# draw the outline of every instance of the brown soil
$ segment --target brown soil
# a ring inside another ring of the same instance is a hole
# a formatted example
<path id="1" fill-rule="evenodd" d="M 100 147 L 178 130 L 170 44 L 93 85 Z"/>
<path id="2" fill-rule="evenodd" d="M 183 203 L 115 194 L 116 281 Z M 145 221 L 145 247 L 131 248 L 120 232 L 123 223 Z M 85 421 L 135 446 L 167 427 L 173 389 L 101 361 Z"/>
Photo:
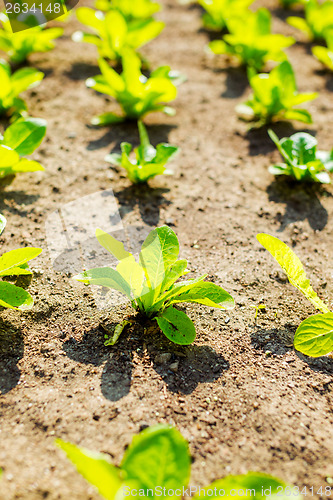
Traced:
<path id="1" fill-rule="evenodd" d="M 201 28 L 200 10 L 168 0 L 160 17 L 168 24 L 163 34 L 143 51 L 154 68 L 163 63 L 186 74 L 189 80 L 180 87 L 173 119 L 157 114 L 146 119 L 153 144 L 166 140 L 183 148 L 175 163 L 175 176 L 155 178 L 150 188 L 133 188 L 127 179 L 104 162 L 104 156 L 124 140 L 138 143 L 135 123 L 100 129 L 88 126 L 91 116 L 116 106 L 84 86 L 84 79 L 97 73 L 95 47 L 72 43 L 70 35 L 79 25 L 73 18 L 66 27 L 66 36 L 58 41 L 56 49 L 47 55 L 34 55 L 31 63 L 47 73 L 40 87 L 27 95 L 31 115 L 48 119 L 47 138 L 34 157 L 44 163 L 46 172 L 19 176 L 0 193 L 0 211 L 9 219 L 1 239 L 2 251 L 26 245 L 43 246 L 44 252 L 32 265 L 35 271 L 29 290 L 36 299 L 32 313 L 2 312 L 0 326 L 0 443 L 0 466 L 4 471 L 0 489 L 0 499 L 95 499 L 99 498 L 54 445 L 55 436 L 111 455 L 117 464 L 132 436 L 145 426 L 162 422 L 176 425 L 189 441 L 193 457 L 192 484 L 202 486 L 229 473 L 236 474 L 252 470 L 264 471 L 302 487 L 323 488 L 333 473 L 333 358 L 310 359 L 292 350 L 292 337 L 299 322 L 315 311 L 307 301 L 287 283 L 271 256 L 260 247 L 255 237 L 258 232 L 274 233 L 296 249 L 321 297 L 332 304 L 333 288 L 332 244 L 333 188 L 318 189 L 275 181 L 266 168 L 278 155 L 264 130 L 249 130 L 246 124 L 238 120 L 233 108 L 249 94 L 245 73 L 222 58 L 209 58 L 203 51 L 209 37 Z M 228 313 L 193 305 L 185 306 L 197 329 L 197 341 L 190 347 L 173 346 L 148 324 L 138 323 L 129 329 L 114 348 L 104 346 L 104 331 L 100 325 L 105 319 L 112 325 L 132 312 L 128 306 L 119 306 L 107 312 L 97 309 L 89 293 L 63 273 L 53 270 L 48 256 L 44 225 L 48 215 L 68 202 L 97 191 L 113 188 L 126 224 L 156 226 L 172 222 L 194 276 L 205 273 L 235 297 L 236 308 Z M 333 120 L 333 76 L 322 71 L 306 45 L 300 43 L 288 50 L 301 91 L 319 91 L 319 98 L 307 106 L 315 118 L 311 131 L 317 135 L 321 149 L 331 149 Z M 282 21 L 286 14 L 270 4 L 275 13 L 275 29 L 287 34 L 296 33 Z M 280 124 L 274 127 L 280 136 L 293 132 L 291 124 Z M 268 306 L 255 323 L 253 306 L 261 302 Z M 167 364 L 158 363 L 160 352 L 172 353 Z M 178 369 L 175 373 L 168 367 L 178 360 Z"/>

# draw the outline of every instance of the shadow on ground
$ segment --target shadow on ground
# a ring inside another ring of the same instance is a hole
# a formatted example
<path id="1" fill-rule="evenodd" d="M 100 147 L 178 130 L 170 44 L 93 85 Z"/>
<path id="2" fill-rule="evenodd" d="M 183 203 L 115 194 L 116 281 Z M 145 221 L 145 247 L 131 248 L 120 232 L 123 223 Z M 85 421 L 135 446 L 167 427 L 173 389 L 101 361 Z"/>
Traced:
<path id="1" fill-rule="evenodd" d="M 20 329 L 11 324 L 10 322 L 0 319 L 0 393 L 5 394 L 16 386 L 21 376 L 21 371 L 17 365 L 19 360 L 23 357 L 24 349 L 24 344 L 23 335 Z"/>

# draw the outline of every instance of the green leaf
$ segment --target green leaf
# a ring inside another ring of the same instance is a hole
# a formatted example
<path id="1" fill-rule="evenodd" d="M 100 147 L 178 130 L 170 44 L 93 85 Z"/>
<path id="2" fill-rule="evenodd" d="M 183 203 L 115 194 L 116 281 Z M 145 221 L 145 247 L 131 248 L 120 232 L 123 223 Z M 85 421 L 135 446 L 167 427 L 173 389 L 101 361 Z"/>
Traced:
<path id="1" fill-rule="evenodd" d="M 4 281 L 0 281 L 0 305 L 6 308 L 9 308 L 23 310 L 28 310 L 32 308 L 33 304 L 33 299 L 27 291 L 20 287 L 14 285 L 10 283 Z"/>
<path id="2" fill-rule="evenodd" d="M 162 488 L 175 490 L 188 484 L 190 473 L 190 458 L 187 442 L 177 430 L 169 426 L 163 425 L 159 425 L 144 430 L 138 435 L 133 437 L 133 441 L 125 452 L 121 465 L 121 469 L 125 472 L 127 480 L 133 480 L 137 482 L 139 488 L 146 489 L 153 489 L 158 486 Z M 167 498 L 174 499 L 178 497 L 176 495 Z"/>
<path id="3" fill-rule="evenodd" d="M 79 447 L 57 438 L 56 443 L 66 454 L 68 458 L 75 466 L 80 474 L 95 487 L 102 497 L 103 497 L 107 500 L 114 500 L 117 492 L 120 488 L 122 484 L 121 476 L 119 470 L 111 464 L 108 456 L 104 454 L 92 452 L 84 448 Z"/>
<path id="4" fill-rule="evenodd" d="M 187 315 L 183 312 L 176 309 L 170 306 L 163 311 L 160 315 L 155 318 L 160 328 L 166 337 L 173 342 L 180 345 L 187 345 L 191 344 L 194 340 L 196 336 L 195 328 L 193 323 Z"/>
<path id="5" fill-rule="evenodd" d="M 319 310 L 324 313 L 330 312 L 327 306 L 323 301 L 322 302 L 312 288 L 304 270 L 301 261 L 293 251 L 284 243 L 277 238 L 267 234 L 262 233 L 257 235 L 257 239 L 272 255 L 286 273 L 291 284 L 301 291 L 306 298 Z"/>
<path id="6" fill-rule="evenodd" d="M 119 261 L 126 259 L 134 256 L 130 252 L 126 251 L 122 242 L 117 240 L 112 236 L 106 232 L 99 228 L 96 228 L 96 237 L 100 244 Z"/>
<path id="7" fill-rule="evenodd" d="M 294 500 L 302 500 L 303 496 L 293 491 L 294 487 L 285 483 L 279 479 L 260 472 L 249 472 L 244 475 L 231 475 L 216 481 L 202 490 L 192 498 L 196 499 L 206 498 L 208 495 L 212 498 L 219 498 L 229 500 L 233 499 L 237 500 L 251 498 L 254 500 L 286 500 L 290 499 L 291 493 Z M 207 491 L 215 492 L 211 495 Z"/>
<path id="8" fill-rule="evenodd" d="M 148 285 L 151 290 L 154 290 L 154 297 L 157 297 L 162 284 L 164 280 L 167 268 L 176 262 L 179 252 L 179 245 L 177 237 L 173 230 L 167 226 L 162 226 L 150 232 L 142 246 L 140 254 L 140 262 L 144 270 Z"/>
<path id="9" fill-rule="evenodd" d="M 14 165 L 19 162 L 19 157 L 18 153 L 7 146 L 2 144 L 0 146 L 0 169 L 8 168 L 13 166 Z"/>
<path id="10" fill-rule="evenodd" d="M 309 317 L 301 323 L 296 332 L 294 339 L 294 348 L 308 356 L 317 357 L 325 355 L 333 351 L 333 312 L 328 312 L 324 314 L 317 314 Z"/>
<path id="11" fill-rule="evenodd" d="M 38 256 L 43 250 L 39 248 L 26 247 L 28 248 L 23 248 L 10 251 L 4 254 L 0 258 L 0 276 L 7 276 L 12 275 L 12 269 L 26 263 L 31 260 Z"/>
<path id="12" fill-rule="evenodd" d="M 125 118 L 123 117 L 110 112 L 109 112 L 93 117 L 90 124 L 95 125 L 101 126 L 108 125 L 117 124 L 121 123 L 125 121 Z"/>
<path id="13" fill-rule="evenodd" d="M 162 294 L 166 291 L 168 291 L 173 284 L 182 276 L 188 272 L 187 269 L 188 262 L 185 260 L 178 260 L 172 266 L 171 265 L 167 271 L 164 279 L 161 286 L 160 294 Z"/>
<path id="14" fill-rule="evenodd" d="M 112 335 L 108 336 L 107 335 L 107 339 L 104 344 L 106 346 L 111 346 L 115 345 L 121 334 L 127 325 L 132 323 L 130 321 L 124 320 L 124 321 L 116 325 L 116 326 Z"/>
<path id="15" fill-rule="evenodd" d="M 202 304 L 211 307 L 226 309 L 232 309 L 234 306 L 234 299 L 224 290 L 219 286 L 213 283 L 200 281 L 183 293 L 181 287 L 179 290 L 179 294 L 172 297 L 168 302 L 170 304 L 185 302 L 193 302 Z"/>
<path id="16" fill-rule="evenodd" d="M 112 289 L 116 290 L 122 293 L 132 300 L 131 290 L 129 285 L 119 273 L 119 272 L 111 268 L 107 267 L 103 267 L 101 268 L 96 268 L 89 270 L 83 272 L 73 277 L 75 279 L 86 284 L 97 285 L 106 287 Z"/>
<path id="17" fill-rule="evenodd" d="M 4 134 L 4 143 L 17 152 L 21 156 L 31 155 L 41 143 L 45 135 L 47 124 L 45 120 L 34 118 L 27 118 L 18 120 L 8 127 Z"/>

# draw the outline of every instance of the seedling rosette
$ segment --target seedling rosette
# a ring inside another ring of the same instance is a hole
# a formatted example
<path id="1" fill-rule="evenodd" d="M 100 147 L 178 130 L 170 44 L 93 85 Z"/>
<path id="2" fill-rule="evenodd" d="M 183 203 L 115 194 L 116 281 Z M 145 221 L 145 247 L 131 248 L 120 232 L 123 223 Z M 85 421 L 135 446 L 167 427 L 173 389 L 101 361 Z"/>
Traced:
<path id="1" fill-rule="evenodd" d="M 289 176 L 298 181 L 306 182 L 331 183 L 329 173 L 333 171 L 333 152 L 317 151 L 317 140 L 310 134 L 301 132 L 294 134 L 288 138 L 279 139 L 273 131 L 269 129 L 268 133 L 278 149 L 285 162 L 280 164 L 274 165 L 269 167 L 269 172 L 275 175 L 284 175 Z"/>
<path id="2" fill-rule="evenodd" d="M 243 104 L 238 105 L 236 109 L 241 118 L 248 121 L 258 122 L 259 127 L 260 126 L 281 120 L 297 120 L 306 123 L 312 123 L 312 119 L 311 115 L 307 110 L 295 108 L 304 102 L 313 100 L 319 95 L 316 93 L 298 93 L 296 83 L 295 76 L 291 64 L 287 61 L 283 61 L 268 73 L 261 73 L 257 74 L 249 67 L 249 79 L 253 93 L 248 100 Z"/>
<path id="3" fill-rule="evenodd" d="M 319 41 L 324 39 L 328 29 L 333 29 L 333 3 L 331 0 L 327 0 L 323 2 L 319 2 L 318 0 L 309 0 L 305 2 L 305 19 L 294 16 L 287 18 L 287 22 L 292 26 L 304 33 L 310 41 L 314 40 Z"/>
<path id="4" fill-rule="evenodd" d="M 121 143 L 121 148 L 122 154 L 111 153 L 105 157 L 106 161 L 123 168 L 127 171 L 127 175 L 132 183 L 145 183 L 150 179 L 162 174 L 167 175 L 172 174 L 172 171 L 166 169 L 165 165 L 175 156 L 179 149 L 178 147 L 165 143 L 158 144 L 156 149 L 150 144 L 148 135 L 145 127 L 143 123 L 139 120 L 138 125 L 140 137 L 140 146 L 134 149 L 135 158 L 131 158 L 132 145 L 126 142 Z"/>
<path id="5" fill-rule="evenodd" d="M 23 248 L 10 251 L 4 254 L 0 258 L 0 277 L 14 276 L 31 275 L 32 273 L 28 266 L 28 262 L 38 256 L 43 250 L 39 248 Z M 28 310 L 32 308 L 34 301 L 30 294 L 22 288 L 6 281 L 0 281 L 0 306 L 7 308 L 23 310 Z M 0 235 L 3 231 L 6 224 L 6 219 L 0 214 Z"/>
<path id="6" fill-rule="evenodd" d="M 18 70 L 12 74 L 10 66 L 6 61 L 0 59 L 0 115 L 11 117 L 14 119 L 26 113 L 27 109 L 26 103 L 18 96 L 24 91 L 36 87 L 44 77 L 44 73 L 32 68 L 26 67 Z"/>
<path id="7" fill-rule="evenodd" d="M 100 229 L 96 229 L 96 236 L 100 244 L 114 256 L 119 262 L 115 270 L 109 267 L 97 268 L 83 272 L 73 278 L 86 284 L 104 286 L 118 291 L 125 295 L 131 302 L 133 308 L 149 319 L 157 321 L 158 325 L 166 337 L 174 343 L 185 345 L 190 344 L 194 341 L 196 334 L 194 325 L 187 315 L 173 306 L 179 303 L 188 302 L 194 302 L 208 306 L 223 309 L 230 309 L 234 307 L 234 299 L 218 285 L 204 281 L 206 275 L 190 280 L 177 282 L 178 279 L 188 273 L 186 260 L 178 260 L 179 250 L 179 245 L 177 237 L 173 230 L 167 226 L 162 226 L 150 232 L 143 244 L 139 256 L 139 262 L 136 261 L 133 255 L 124 249 L 124 245 Z M 115 336 L 109 340 L 107 344 L 114 345 L 122 331 L 122 326 L 115 329 Z"/>
<path id="8" fill-rule="evenodd" d="M 39 26 L 13 34 L 10 22 L 7 15 L 3 11 L 0 15 L 0 19 L 3 29 L 0 29 L 0 50 L 6 52 L 11 62 L 18 64 L 19 63 L 25 62 L 30 54 L 38 52 L 47 52 L 54 48 L 54 40 L 63 34 L 63 28 L 54 28 L 44 29 L 43 27 Z"/>
<path id="9" fill-rule="evenodd" d="M 114 466 L 111 462 L 109 455 L 93 452 L 57 438 L 56 444 L 63 450 L 79 472 L 88 482 L 94 486 L 101 496 L 107 500 L 113 500 L 123 498 L 127 496 L 137 496 L 154 499 L 160 496 L 159 492 L 164 492 L 163 497 L 171 500 L 180 499 L 184 490 L 189 492 L 188 484 L 191 471 L 191 460 L 187 442 L 176 428 L 165 425 L 155 425 L 144 430 L 139 434 L 135 436 L 126 451 L 119 467 Z M 191 493 L 198 491 L 192 498 L 196 500 L 210 497 L 214 499 L 229 498 L 234 497 L 238 499 L 243 495 L 245 499 L 251 496 L 265 500 L 277 497 L 286 500 L 291 497 L 287 495 L 294 489 L 279 479 L 260 472 L 248 472 L 247 474 L 227 476 L 214 482 L 205 488 L 197 488 L 191 487 Z M 294 500 L 301 500 L 302 496 L 294 492 L 293 496 Z M 243 491 L 235 497 L 235 492 Z"/>
<path id="10" fill-rule="evenodd" d="M 14 175 L 20 172 L 26 172 L 43 171 L 44 167 L 36 161 L 25 158 L 25 156 L 32 154 L 42 141 L 46 132 L 46 121 L 41 119 L 31 118 L 22 118 L 17 120 L 6 129 L 3 136 L 0 133 L 0 179 L 9 175 Z"/>
<path id="11" fill-rule="evenodd" d="M 243 14 L 239 14 L 232 17 L 226 22 L 228 28 L 229 34 L 224 35 L 222 40 L 218 40 L 212 41 L 209 45 L 210 50 L 216 54 L 227 54 L 233 56 L 239 60 L 240 64 L 251 67 L 258 71 L 262 70 L 268 61 L 282 61 L 286 59 L 286 54 L 281 50 L 291 45 L 296 41 L 291 37 L 286 37 L 283 35 L 271 33 L 271 16 L 269 11 L 263 7 L 254 12 L 249 11 Z M 246 29 L 243 28 L 246 24 Z"/>
<path id="12" fill-rule="evenodd" d="M 125 48 L 136 50 L 155 38 L 160 34 L 164 27 L 164 23 L 151 18 L 129 21 L 117 10 L 110 10 L 106 13 L 86 7 L 81 7 L 76 10 L 76 15 L 79 21 L 91 29 L 93 33 L 89 33 L 78 31 L 73 34 L 72 39 L 76 42 L 83 42 L 90 43 L 96 46 L 101 57 L 115 61 L 120 60 Z"/>
<path id="13" fill-rule="evenodd" d="M 243 14 L 245 16 L 250 13 L 248 7 L 254 0 L 197 0 L 197 3 L 206 11 L 203 15 L 202 18 L 205 28 L 215 31 L 222 31 L 227 25 L 228 20 L 236 16 Z"/>
<path id="14" fill-rule="evenodd" d="M 123 70 L 120 75 L 102 59 L 99 60 L 99 66 L 102 74 L 89 79 L 85 82 L 87 86 L 97 91 L 111 96 L 118 102 L 123 111 L 123 117 L 110 112 L 97 116 L 92 119 L 92 124 L 97 125 L 105 125 L 123 122 L 126 118 L 134 120 L 141 119 L 151 112 L 156 112 L 160 111 L 170 115 L 174 115 L 174 109 L 164 104 L 175 99 L 177 95 L 177 89 L 173 80 L 173 74 L 168 66 L 163 66 L 152 72 L 148 78 L 141 73 L 141 62 L 139 57 L 131 50 L 124 50 L 122 60 Z"/>
<path id="15" fill-rule="evenodd" d="M 302 263 L 295 253 L 284 243 L 277 238 L 267 234 L 262 233 L 257 235 L 258 240 L 272 255 L 286 273 L 290 283 L 300 291 L 321 313 L 311 316 L 303 321 L 297 329 L 294 339 L 294 345 L 295 349 L 305 354 L 313 357 L 317 357 L 325 355 L 333 351 L 333 314 L 328 307 L 318 296 L 312 288 L 304 270 Z"/>
<path id="16" fill-rule="evenodd" d="M 316 46 L 312 48 L 313 55 L 325 66 L 331 71 L 333 71 L 333 29 L 329 30 L 325 33 L 325 39 L 327 46 L 327 47 L 320 46 Z"/>

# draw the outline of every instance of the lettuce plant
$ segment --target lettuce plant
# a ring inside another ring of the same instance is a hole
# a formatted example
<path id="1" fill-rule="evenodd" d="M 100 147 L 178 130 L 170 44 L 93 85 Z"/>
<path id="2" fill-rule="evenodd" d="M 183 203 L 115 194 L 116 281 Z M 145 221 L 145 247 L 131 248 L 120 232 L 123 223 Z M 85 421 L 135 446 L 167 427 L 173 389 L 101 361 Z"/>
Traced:
<path id="1" fill-rule="evenodd" d="M 57 438 L 56 444 L 63 450 L 82 476 L 95 487 L 101 496 L 107 500 L 136 496 L 154 499 L 158 497 L 174 499 L 190 496 L 195 499 L 212 498 L 232 498 L 251 497 L 264 500 L 277 497 L 286 500 L 290 497 L 293 487 L 274 477 L 258 472 L 249 472 L 243 475 L 229 476 L 218 480 L 204 488 L 188 487 L 191 470 L 191 459 L 186 441 L 176 428 L 165 425 L 156 425 L 144 430 L 133 438 L 132 442 L 126 450 L 119 467 L 112 465 L 109 455 L 92 452 L 86 449 L 64 441 Z M 291 494 L 295 500 L 301 500 L 301 496 L 295 488 Z"/>
<path id="2" fill-rule="evenodd" d="M 103 125 L 122 122 L 127 118 L 137 120 L 152 112 L 162 111 L 166 114 L 173 115 L 175 110 L 164 104 L 175 99 L 177 95 L 177 89 L 173 81 L 173 75 L 168 66 L 162 66 L 150 74 L 149 78 L 145 77 L 141 72 L 141 62 L 139 57 L 131 50 L 124 50 L 122 60 L 123 70 L 120 75 L 102 59 L 99 60 L 99 66 L 102 74 L 89 79 L 85 82 L 87 86 L 97 91 L 111 96 L 117 100 L 123 111 L 123 117 L 112 113 L 105 113 L 92 119 L 92 124 L 97 125 Z"/>
<path id="3" fill-rule="evenodd" d="M 157 145 L 156 149 L 150 144 L 148 135 L 145 127 L 143 123 L 139 120 L 138 125 L 140 137 L 140 146 L 134 149 L 135 158 L 131 158 L 132 145 L 126 142 L 121 143 L 121 148 L 122 154 L 118 154 L 114 153 L 110 154 L 105 157 L 106 161 L 123 168 L 127 171 L 127 175 L 132 183 L 145 183 L 150 179 L 162 174 L 169 175 L 173 173 L 164 167 L 175 155 L 180 149 L 167 143 L 162 143 Z"/>
<path id="4" fill-rule="evenodd" d="M 0 116 L 3 115 L 15 118 L 25 113 L 27 109 L 25 101 L 19 97 L 20 93 L 26 90 L 37 86 L 44 77 L 43 73 L 35 69 L 27 67 L 18 70 L 12 74 L 11 72 L 10 65 L 5 61 L 0 59 Z"/>
<path id="5" fill-rule="evenodd" d="M 116 10 L 111 10 L 105 13 L 86 7 L 81 7 L 76 10 L 76 14 L 79 21 L 90 28 L 95 34 L 78 31 L 74 33 L 72 37 L 74 41 L 78 42 L 82 41 L 96 45 L 100 56 L 101 57 L 112 60 L 120 60 L 125 48 L 138 49 L 159 35 L 164 27 L 164 23 L 151 18 L 128 21 L 121 13 Z"/>
<path id="6" fill-rule="evenodd" d="M 40 26 L 38 26 L 13 34 L 8 17 L 5 13 L 0 13 L 0 19 L 3 29 L 0 30 L 0 50 L 6 52 L 11 62 L 16 63 L 20 63 L 25 62 L 29 55 L 36 52 L 46 52 L 54 48 L 54 40 L 63 34 L 63 28 L 55 28 L 45 29 Z"/>
<path id="7" fill-rule="evenodd" d="M 284 243 L 277 238 L 264 233 L 256 235 L 258 240 L 272 255 L 286 273 L 291 284 L 303 293 L 303 294 L 321 314 L 317 314 L 310 317 L 303 321 L 297 329 L 294 339 L 294 345 L 295 349 L 309 356 L 316 357 L 330 353 L 333 349 L 333 314 L 325 303 L 320 299 L 312 288 L 304 270 L 302 263 L 295 253 Z"/>
<path id="8" fill-rule="evenodd" d="M 160 4 L 151 0 L 95 0 L 95 6 L 97 10 L 107 11 L 113 9 L 119 11 L 124 17 L 127 21 L 131 21 L 141 19 L 148 19 L 150 18 L 161 9 Z"/>
<path id="9" fill-rule="evenodd" d="M 312 48 L 313 55 L 324 65 L 330 70 L 333 71 L 333 29 L 326 31 L 324 36 L 327 47 L 320 46 L 316 46 Z"/>
<path id="10" fill-rule="evenodd" d="M 196 0 L 206 12 L 204 13 L 202 18 L 204 26 L 208 29 L 216 31 L 222 31 L 227 25 L 227 20 L 240 15 L 241 13 L 248 14 L 249 12 L 248 7 L 254 0 Z"/>
<path id="11" fill-rule="evenodd" d="M 32 154 L 42 141 L 46 132 L 46 124 L 45 120 L 33 118 L 20 118 L 7 128 L 3 136 L 0 133 L 0 178 L 10 175 L 14 175 L 19 172 L 25 172 L 42 171 L 45 169 L 36 161 L 26 159 L 25 156 Z"/>
<path id="12" fill-rule="evenodd" d="M 317 151 L 317 140 L 310 134 L 301 132 L 294 134 L 288 138 L 283 138 L 279 140 L 275 133 L 270 129 L 268 133 L 278 149 L 285 162 L 281 164 L 270 166 L 269 171 L 274 175 L 285 175 L 290 176 L 298 181 L 307 182 L 331 183 L 329 172 L 333 171 L 333 152 Z"/>
<path id="13" fill-rule="evenodd" d="M 224 35 L 222 40 L 217 40 L 213 41 L 209 44 L 209 48 L 216 54 L 228 54 L 236 57 L 241 64 L 252 67 L 257 71 L 262 70 L 268 60 L 279 61 L 286 60 L 286 54 L 281 50 L 291 45 L 296 41 L 291 37 L 285 37 L 284 35 L 271 33 L 271 14 L 267 9 L 262 8 L 254 12 L 248 11 L 243 16 L 239 15 L 231 18 L 225 22 L 228 28 L 229 34 Z M 246 29 L 243 28 L 246 24 Z"/>
<path id="14" fill-rule="evenodd" d="M 257 121 L 261 125 L 281 120 L 297 120 L 306 123 L 312 123 L 312 119 L 310 113 L 306 110 L 294 107 L 304 102 L 312 100 L 317 97 L 317 93 L 298 93 L 296 85 L 295 76 L 291 64 L 287 61 L 283 61 L 268 74 L 264 73 L 255 74 L 255 72 L 249 70 L 249 79 L 253 92 L 250 99 L 236 108 L 241 118 L 251 121 Z"/>
<path id="15" fill-rule="evenodd" d="M 19 249 L 13 250 L 3 254 L 0 258 L 0 277 L 14 276 L 31 275 L 32 273 L 28 266 L 28 262 L 38 256 L 43 250 L 39 248 L 23 248 Z M 33 299 L 29 293 L 24 289 L 6 281 L 0 281 L 0 306 L 7 308 L 23 310 L 31 309 L 33 305 Z M 6 219 L 0 214 L 0 235 L 3 231 L 6 224 Z"/>
<path id="16" fill-rule="evenodd" d="M 294 16 L 289 17 L 287 21 L 290 25 L 300 30 L 307 35 L 309 40 L 321 40 L 325 38 L 325 32 L 329 29 L 333 29 L 333 3 L 331 0 L 327 0 L 323 2 L 316 0 L 309 0 L 305 2 L 305 19 Z"/>
<path id="17" fill-rule="evenodd" d="M 100 229 L 96 230 L 96 236 L 100 244 L 107 250 L 119 261 L 116 270 L 108 267 L 91 269 L 73 277 L 79 281 L 88 284 L 104 286 L 119 291 L 130 299 L 133 308 L 146 317 L 157 321 L 159 327 L 168 339 L 177 344 L 187 345 L 194 341 L 196 334 L 194 325 L 188 316 L 183 312 L 173 307 L 176 303 L 189 302 L 195 302 L 211 307 L 223 309 L 229 309 L 234 307 L 234 299 L 220 287 L 212 283 L 204 281 L 206 275 L 191 280 L 175 282 L 181 277 L 188 273 L 186 260 L 177 260 L 179 252 L 179 244 L 176 234 L 167 226 L 163 226 L 151 231 L 144 242 L 137 262 L 132 254 L 126 251 L 122 243 Z M 116 328 L 114 336 L 108 341 L 108 345 L 114 345 L 127 321 Z"/>

